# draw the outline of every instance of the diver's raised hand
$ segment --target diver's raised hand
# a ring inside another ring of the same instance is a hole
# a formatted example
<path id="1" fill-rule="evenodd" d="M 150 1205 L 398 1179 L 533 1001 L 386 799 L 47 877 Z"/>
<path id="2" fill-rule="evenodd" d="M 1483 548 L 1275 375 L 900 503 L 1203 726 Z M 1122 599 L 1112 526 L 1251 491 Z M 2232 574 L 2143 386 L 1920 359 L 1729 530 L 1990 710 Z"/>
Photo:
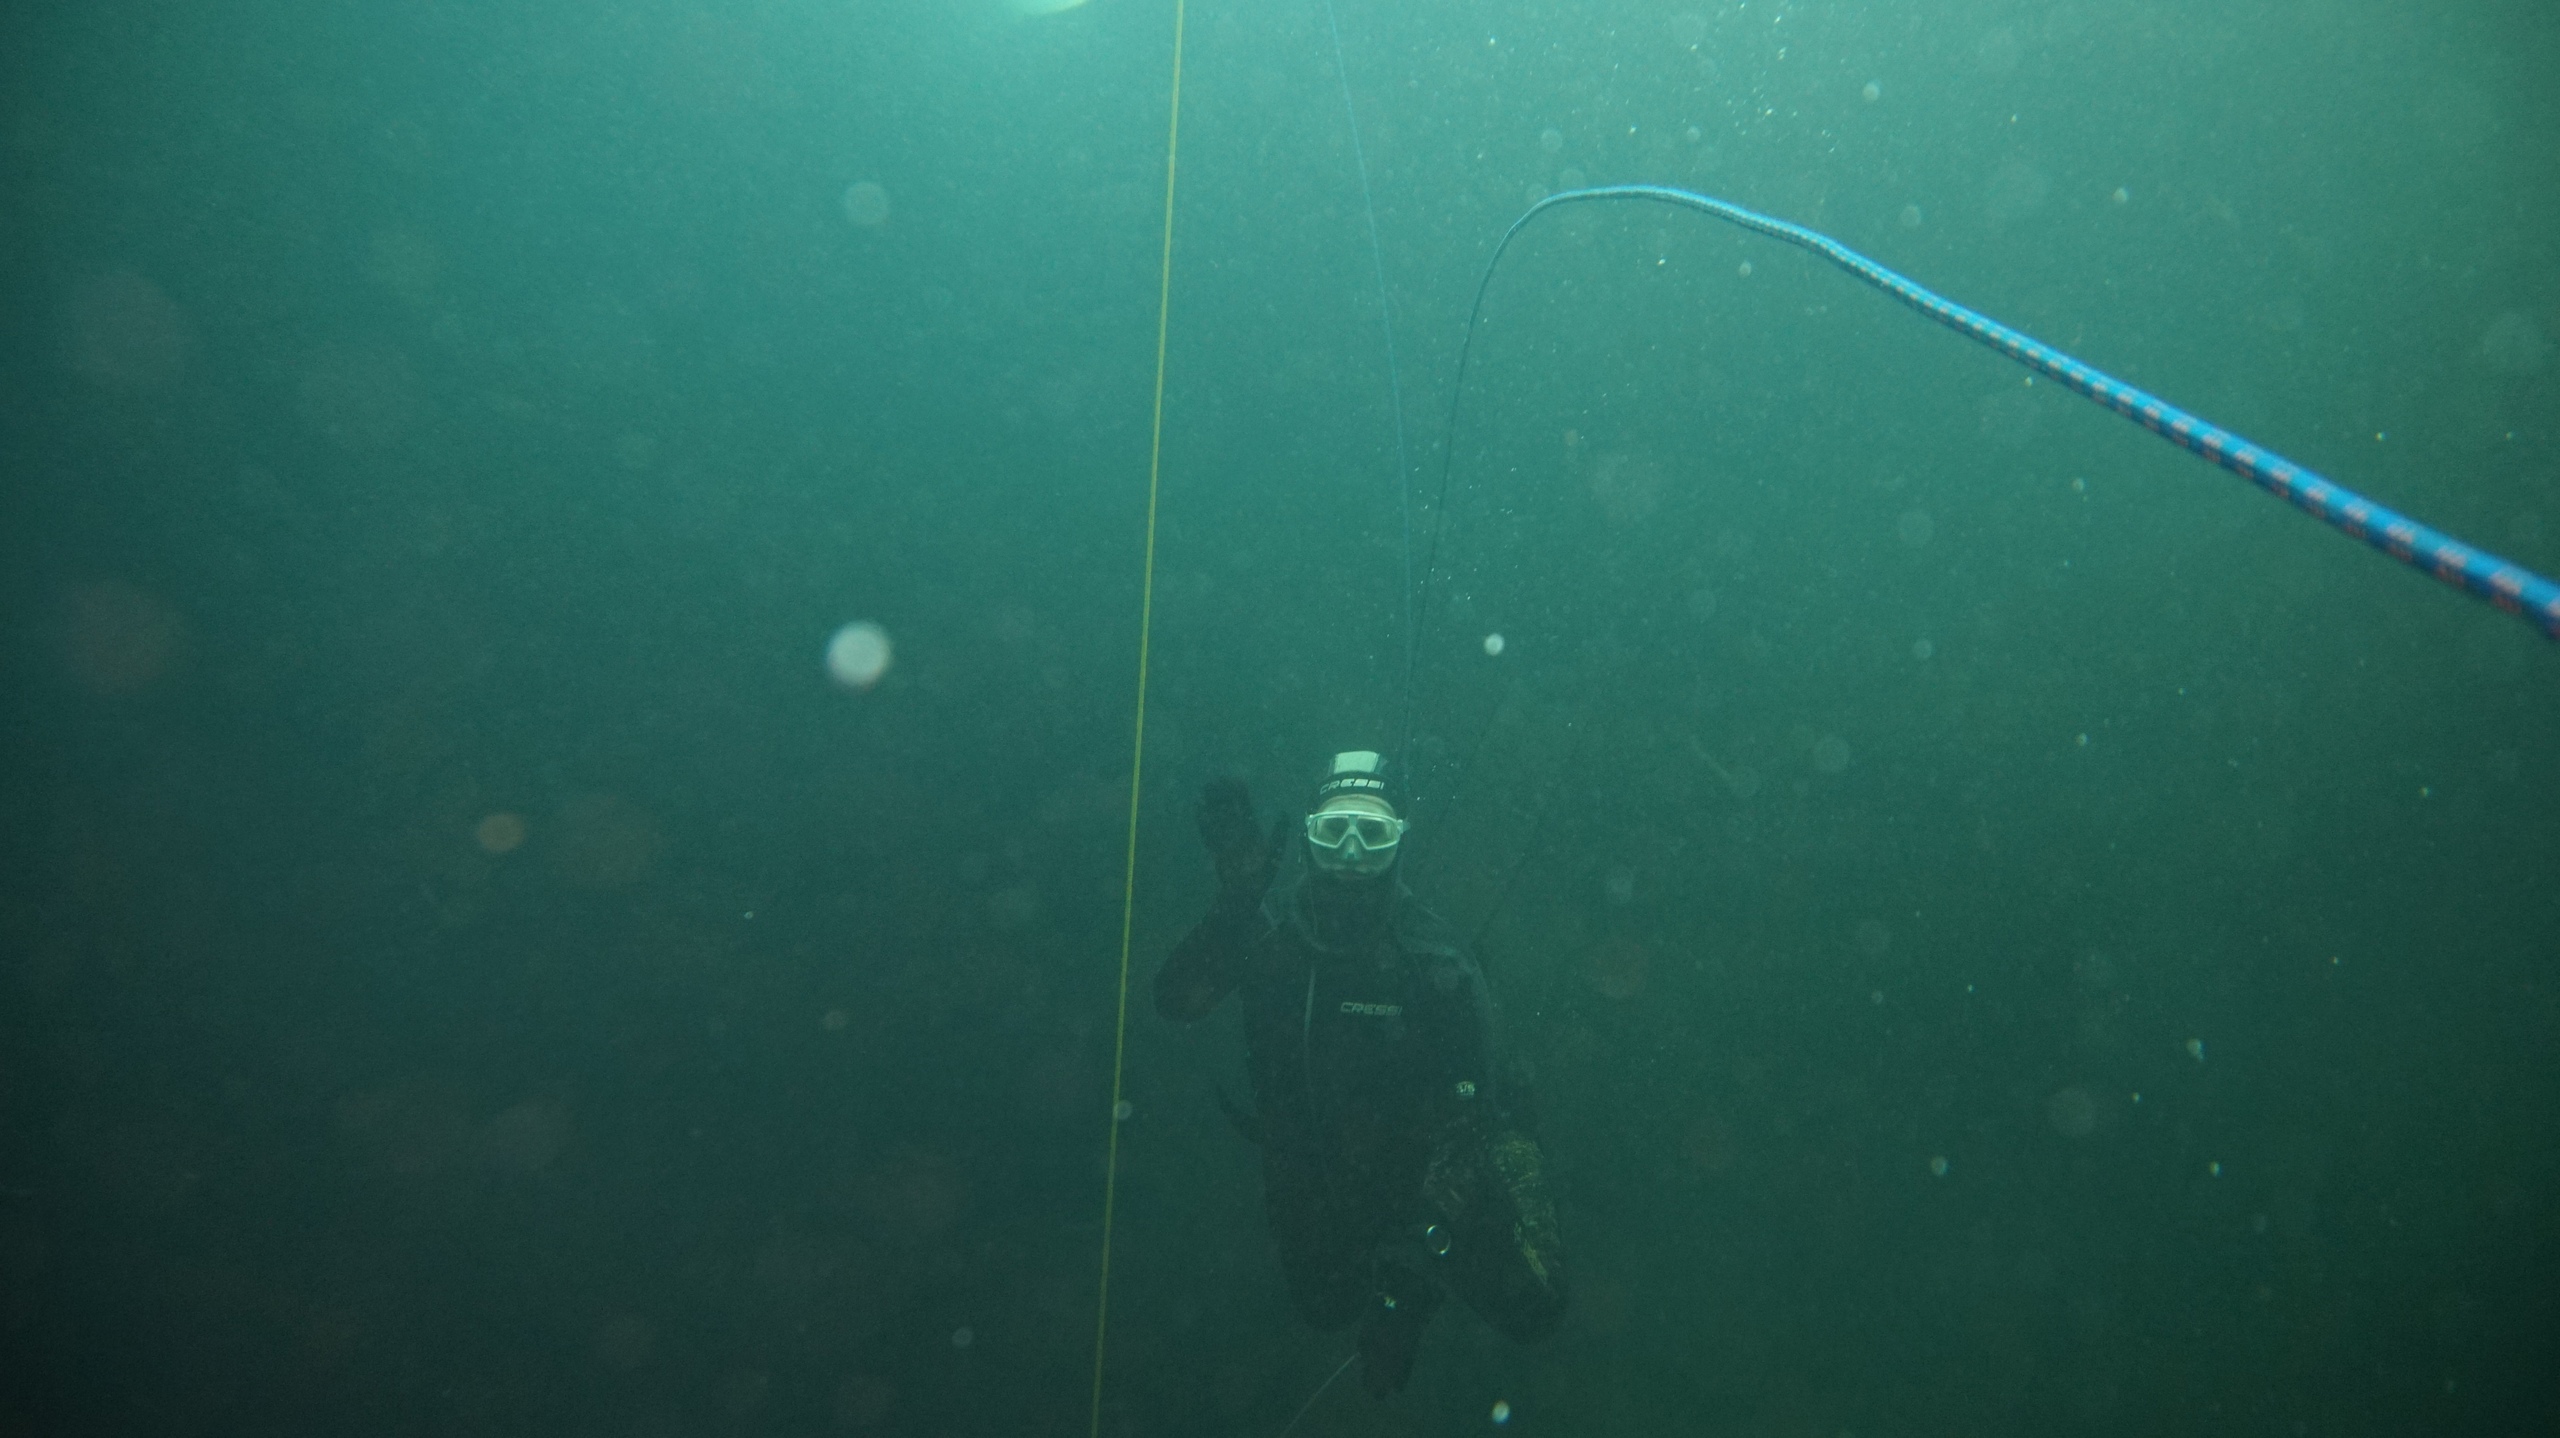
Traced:
<path id="1" fill-rule="evenodd" d="M 1258 823 L 1247 786 L 1241 779 L 1221 777 L 1204 784 L 1195 816 L 1202 841 L 1211 854 L 1226 901 L 1259 902 L 1275 872 L 1285 823 L 1267 836 Z"/>

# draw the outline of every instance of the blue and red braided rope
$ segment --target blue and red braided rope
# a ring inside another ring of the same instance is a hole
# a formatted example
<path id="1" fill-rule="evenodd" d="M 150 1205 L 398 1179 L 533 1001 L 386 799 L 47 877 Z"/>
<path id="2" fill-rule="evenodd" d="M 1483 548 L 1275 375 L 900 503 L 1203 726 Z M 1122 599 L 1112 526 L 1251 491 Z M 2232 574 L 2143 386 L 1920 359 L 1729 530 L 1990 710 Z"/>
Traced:
<path id="1" fill-rule="evenodd" d="M 1627 185 L 1570 190 L 1546 197 L 1521 215 L 1503 235 L 1480 283 L 1460 359 L 1458 384 L 1463 385 L 1466 356 L 1495 266 L 1513 238 L 1539 213 L 1569 203 L 1621 199 L 1654 201 L 1694 209 L 1817 254 L 1902 303 L 2037 372 L 2310 513 L 2334 528 L 2438 580 L 2528 620 L 2549 637 L 2560 641 L 2560 584 L 2421 523 L 1998 322 L 1943 297 L 1819 233 L 1715 198 L 1665 186 Z"/>

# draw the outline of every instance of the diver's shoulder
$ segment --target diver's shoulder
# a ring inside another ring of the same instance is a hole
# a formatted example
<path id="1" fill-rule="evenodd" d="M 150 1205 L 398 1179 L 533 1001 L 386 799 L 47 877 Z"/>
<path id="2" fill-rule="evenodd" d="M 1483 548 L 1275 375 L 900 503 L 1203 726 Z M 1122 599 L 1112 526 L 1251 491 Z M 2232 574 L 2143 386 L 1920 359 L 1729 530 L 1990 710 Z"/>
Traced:
<path id="1" fill-rule="evenodd" d="M 1395 919 L 1395 932 L 1400 946 L 1411 952 L 1444 958 L 1466 959 L 1465 948 L 1455 928 L 1437 911 L 1406 890 L 1400 894 Z"/>

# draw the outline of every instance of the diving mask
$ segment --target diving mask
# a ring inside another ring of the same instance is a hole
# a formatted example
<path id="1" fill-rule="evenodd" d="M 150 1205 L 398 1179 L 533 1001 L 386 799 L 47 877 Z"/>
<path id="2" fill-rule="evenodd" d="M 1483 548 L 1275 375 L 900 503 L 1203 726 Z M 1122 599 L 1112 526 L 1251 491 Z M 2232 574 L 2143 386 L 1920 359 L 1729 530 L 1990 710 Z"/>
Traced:
<path id="1" fill-rule="evenodd" d="M 1368 875 L 1380 874 L 1393 864 L 1401 837 L 1408 825 L 1379 800 L 1365 796 L 1341 796 L 1306 818 L 1305 830 L 1314 863 L 1329 871 Z"/>

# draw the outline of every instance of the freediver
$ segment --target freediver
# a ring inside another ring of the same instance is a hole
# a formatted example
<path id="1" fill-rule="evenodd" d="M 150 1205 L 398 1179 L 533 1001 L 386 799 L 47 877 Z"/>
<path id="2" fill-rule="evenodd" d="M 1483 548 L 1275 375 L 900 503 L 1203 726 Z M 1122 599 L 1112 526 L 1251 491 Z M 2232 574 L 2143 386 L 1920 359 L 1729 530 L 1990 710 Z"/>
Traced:
<path id="1" fill-rule="evenodd" d="M 1241 994 L 1255 1114 L 1229 1114 L 1261 1150 L 1266 1212 L 1294 1308 L 1316 1329 L 1333 1332 L 1357 1321 L 1363 1385 L 1382 1398 L 1406 1386 L 1426 1324 L 1449 1291 L 1510 1339 L 1532 1342 L 1554 1331 L 1568 1304 L 1567 1277 L 1524 1080 L 1500 1070 L 1486 985 L 1476 963 L 1401 881 L 1401 840 L 1408 826 L 1379 754 L 1339 753 L 1300 823 L 1285 816 L 1265 837 L 1242 781 L 1219 778 L 1205 785 L 1195 817 L 1221 883 L 1217 900 L 1158 970 L 1154 994 L 1160 1014 L 1186 1024 L 1209 1015 L 1231 990 Z"/>

